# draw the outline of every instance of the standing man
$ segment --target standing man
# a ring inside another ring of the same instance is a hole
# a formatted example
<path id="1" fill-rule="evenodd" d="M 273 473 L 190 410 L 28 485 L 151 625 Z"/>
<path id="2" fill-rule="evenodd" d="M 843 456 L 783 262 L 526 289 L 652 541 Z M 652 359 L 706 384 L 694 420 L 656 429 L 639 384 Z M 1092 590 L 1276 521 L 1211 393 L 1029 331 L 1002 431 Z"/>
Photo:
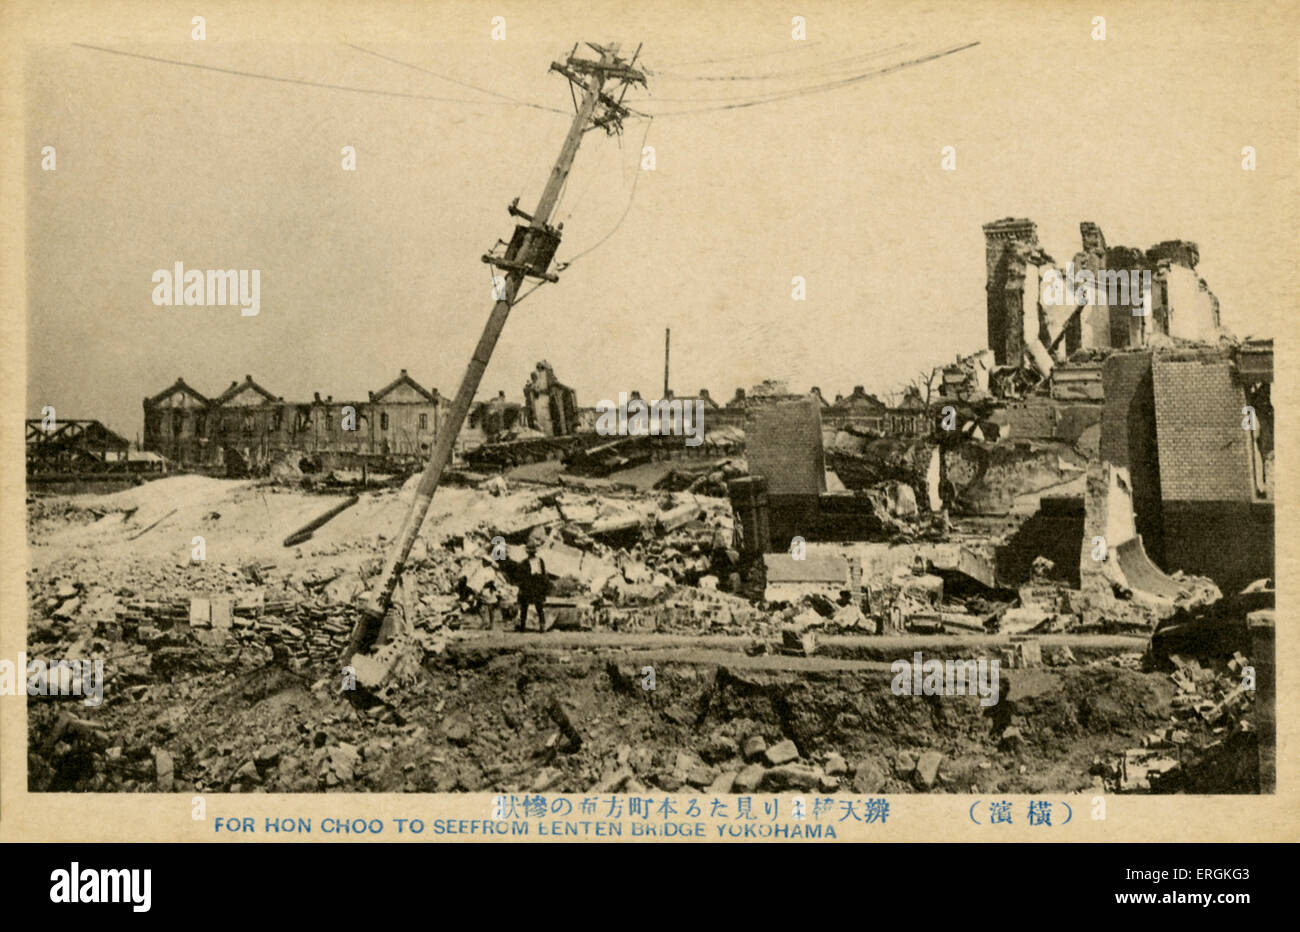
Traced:
<path id="1" fill-rule="evenodd" d="M 518 566 L 517 577 L 519 608 L 519 631 L 525 631 L 529 605 L 535 606 L 541 632 L 546 630 L 543 606 L 550 587 L 549 580 L 544 562 L 537 554 L 538 546 L 536 540 L 530 538 L 526 544 L 527 558 Z"/>
<path id="2" fill-rule="evenodd" d="M 497 610 L 499 600 L 494 579 L 489 581 L 484 584 L 479 594 L 479 612 L 485 628 L 490 631 L 495 630 Z"/>

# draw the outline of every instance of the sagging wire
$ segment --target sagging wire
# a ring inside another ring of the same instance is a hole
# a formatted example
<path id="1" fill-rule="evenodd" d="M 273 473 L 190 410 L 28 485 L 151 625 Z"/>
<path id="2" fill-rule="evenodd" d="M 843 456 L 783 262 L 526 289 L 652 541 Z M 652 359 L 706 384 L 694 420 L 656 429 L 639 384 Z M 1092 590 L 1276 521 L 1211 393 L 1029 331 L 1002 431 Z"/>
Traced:
<path id="1" fill-rule="evenodd" d="M 522 100 L 436 72 L 426 67 L 402 60 L 349 43 L 342 43 L 348 47 L 360 52 L 415 70 L 431 75 L 445 81 L 505 100 L 518 105 L 555 113 L 565 114 L 564 110 Z"/>
<path id="2" fill-rule="evenodd" d="M 473 100 L 359 87 L 273 75 L 161 57 L 77 42 L 73 42 L 74 46 L 91 50 L 154 62 L 242 77 L 260 79 L 289 84 L 357 93 L 420 100 L 477 105 L 521 106 L 537 107 L 538 105 L 510 100 L 494 101 Z"/>
<path id="3" fill-rule="evenodd" d="M 612 229 L 594 244 L 566 261 L 557 263 L 556 272 L 564 271 L 581 258 L 589 254 L 597 248 L 602 245 L 616 233 L 630 212 L 634 201 L 637 185 L 641 172 L 637 171 L 633 179 L 627 203 L 622 214 Z M 647 116 L 645 129 L 641 146 L 638 151 L 643 153 L 653 117 Z"/>
<path id="4" fill-rule="evenodd" d="M 861 53 L 821 64 L 810 68 L 781 72 L 771 72 L 758 74 L 704 75 L 691 75 L 659 70 L 648 70 L 649 74 L 657 78 L 666 78 L 671 80 L 720 82 L 721 81 L 756 81 L 783 80 L 810 74 L 814 75 L 839 70 L 845 70 L 862 63 L 892 52 L 898 51 L 914 43 L 904 42 L 868 53 Z"/>
<path id="5" fill-rule="evenodd" d="M 799 42 L 792 46 L 787 44 L 778 49 L 724 58 L 690 60 L 668 64 L 670 68 L 698 65 L 713 64 L 721 64 L 801 51 L 821 45 L 817 40 Z"/>
<path id="6" fill-rule="evenodd" d="M 878 77 L 954 54 L 978 46 L 979 42 L 975 41 L 962 45 L 948 48 L 935 53 L 830 82 L 759 96 L 752 100 L 713 107 L 692 108 L 659 112 L 652 115 L 658 118 L 706 113 L 746 108 L 842 88 L 871 78 Z"/>

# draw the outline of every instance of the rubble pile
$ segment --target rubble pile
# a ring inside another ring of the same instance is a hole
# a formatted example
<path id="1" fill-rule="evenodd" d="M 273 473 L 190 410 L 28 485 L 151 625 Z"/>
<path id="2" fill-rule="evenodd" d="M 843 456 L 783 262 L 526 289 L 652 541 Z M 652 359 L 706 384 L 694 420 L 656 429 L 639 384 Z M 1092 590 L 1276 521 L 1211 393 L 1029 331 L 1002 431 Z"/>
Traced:
<path id="1" fill-rule="evenodd" d="M 403 679 L 399 697 L 367 706 L 348 696 L 339 660 L 357 617 L 355 603 L 372 583 L 414 491 L 413 478 L 398 488 L 361 489 L 345 484 L 322 495 L 269 483 L 176 477 L 108 496 L 32 503 L 29 644 L 32 653 L 104 660 L 105 704 L 91 709 L 70 701 L 30 702 L 30 787 L 39 790 L 248 791 L 662 790 L 872 792 L 1000 790 L 1010 792 L 1086 783 L 1094 775 L 1124 791 L 1169 790 L 1236 766 L 1249 735 L 1249 698 L 1188 666 L 1175 680 L 1045 636 L 1106 628 L 1085 624 L 1081 597 L 1043 557 L 1020 589 L 992 589 L 956 544 L 917 541 L 933 558 L 900 562 L 888 554 L 865 576 L 773 603 L 742 597 L 729 503 L 699 491 L 731 474 L 712 468 L 687 482 L 685 469 L 657 492 L 570 482 L 548 485 L 493 476 L 442 489 L 408 561 L 394 602 L 423 661 Z M 1007 690 L 1013 670 L 1017 693 L 986 711 L 971 698 L 935 716 L 925 700 L 902 704 L 888 692 L 888 648 L 864 648 L 858 635 L 1010 635 L 1010 641 L 961 651 L 1000 659 Z M 546 606 L 548 629 L 628 636 L 627 661 L 586 645 L 505 650 L 489 631 L 514 626 L 516 593 L 510 568 L 532 541 L 553 580 Z M 901 479 L 883 478 L 867 493 L 884 522 L 915 528 L 936 520 L 904 493 Z M 733 641 L 731 657 L 770 665 L 762 674 L 728 667 L 704 637 Z M 683 636 L 668 653 L 635 658 L 647 635 Z M 854 658 L 865 666 L 847 670 L 827 661 Z M 656 688 L 643 685 L 646 665 L 655 669 Z M 1109 586 L 1110 599 L 1131 600 L 1121 587 Z"/>
<path id="2" fill-rule="evenodd" d="M 296 670 L 334 663 L 355 621 L 354 603 L 380 569 L 384 533 L 351 537 L 352 525 L 389 528 L 410 489 L 366 495 L 293 549 L 275 546 L 281 530 L 317 512 L 331 501 L 251 483 L 182 477 L 73 505 L 34 504 L 33 541 L 40 565 L 31 573 L 31 645 L 80 657 L 95 651 L 114 662 L 119 645 L 165 651 L 164 659 L 195 645 L 271 653 Z M 749 632 L 763 615 L 748 602 L 723 592 L 733 560 L 729 510 L 721 502 L 688 494 L 583 493 L 570 490 L 511 490 L 496 476 L 480 491 L 444 490 L 470 500 L 452 503 L 456 514 L 436 517 L 413 549 L 398 604 L 414 627 L 434 631 L 501 621 L 480 611 L 488 601 L 510 612 L 516 594 L 503 569 L 523 539 L 538 539 L 555 582 L 553 619 L 562 627 L 665 630 L 736 626 Z M 200 531 L 213 556 L 234 556 L 235 564 L 186 552 L 194 529 Z M 135 544 L 114 560 L 114 542 Z"/>
<path id="3" fill-rule="evenodd" d="M 1108 246 L 1095 223 L 1080 224 L 1083 249 L 1063 269 L 1039 246 L 1033 222 L 1009 217 L 986 225 L 988 347 L 917 378 L 892 405 L 858 388 L 833 403 L 768 380 L 721 408 L 699 394 L 718 416 L 707 434 L 609 436 L 586 429 L 574 393 L 540 362 L 520 407 L 499 396 L 472 411 L 463 468 L 447 471 L 404 563 L 382 635 L 359 623 L 359 600 L 372 589 L 417 497 L 418 445 L 395 454 L 320 448 L 253 465 L 226 446 L 227 468 L 271 475 L 260 482 L 176 474 L 108 495 L 29 497 L 29 648 L 34 654 L 103 661 L 106 703 L 88 708 L 60 699 L 29 703 L 31 788 L 41 790 L 445 790 L 562 791 L 1036 792 L 1048 788 L 1126 792 L 1247 792 L 1274 783 L 1273 585 L 1272 568 L 1274 453 L 1272 341 L 1238 341 L 1225 331 L 1191 243 L 1167 240 L 1146 250 Z M 931 656 L 977 666 L 981 693 L 893 690 L 891 669 Z M 537 627 L 515 636 L 521 587 Z M 995 696 L 983 674 L 1001 668 Z"/>
<path id="4" fill-rule="evenodd" d="M 889 512 L 899 517 L 914 518 L 919 514 L 938 510 L 941 506 L 939 490 L 939 449 L 937 444 L 929 440 L 882 437 L 870 431 L 847 425 L 840 429 L 825 450 L 826 463 L 847 489 L 854 490 L 874 489 L 886 497 Z"/>
<path id="5" fill-rule="evenodd" d="M 717 462 L 709 462 L 699 469 L 681 468 L 672 469 L 654 485 L 654 489 L 664 491 L 685 492 L 722 498 L 727 496 L 727 483 L 735 479 L 748 476 L 748 467 L 744 458 L 730 458 Z"/>
<path id="6" fill-rule="evenodd" d="M 640 659 L 612 660 L 590 651 L 499 652 L 462 633 L 425 644 L 423 676 L 404 685 L 397 705 L 355 706 L 342 689 L 337 663 L 316 663 L 317 648 L 333 661 L 345 635 L 339 623 L 349 588 L 364 575 L 290 561 L 205 573 L 204 596 L 145 595 L 143 589 L 65 577 L 33 584 L 33 615 L 44 627 L 32 646 L 44 653 L 79 652 L 106 660 L 105 703 L 92 709 L 73 701 L 30 702 L 30 786 L 35 790 L 283 792 L 336 791 L 588 791 L 598 787 L 723 790 L 888 792 L 993 790 L 1024 791 L 1085 775 L 1093 754 L 1117 755 L 1171 711 L 1152 699 L 1147 673 L 1079 662 L 1058 648 L 1016 646 L 1016 691 L 993 709 L 1006 709 L 1006 721 L 992 720 L 971 696 L 935 718 L 927 701 L 901 703 L 889 693 L 886 669 L 756 673 L 699 663 L 684 646 L 677 662 L 651 658 L 658 682 L 648 691 Z M 655 623 L 658 630 L 717 631 L 717 617 L 730 612 L 729 628 L 764 642 L 786 613 L 767 614 L 732 594 L 673 584 L 646 609 L 678 615 Z M 434 547 L 421 554 L 417 573 L 450 589 L 463 564 L 459 548 Z M 851 609 L 810 599 L 798 612 L 817 616 L 819 630 L 855 630 Z M 422 596 L 407 600 L 425 638 L 451 626 Z M 637 608 L 604 607 L 610 630 L 646 631 Z M 1046 676 L 1056 687 L 1024 685 Z M 223 617 L 229 604 L 230 627 L 213 623 Z"/>
<path id="7" fill-rule="evenodd" d="M 1095 759 L 1092 770 L 1100 787 L 1124 793 L 1177 792 L 1259 792 L 1259 751 L 1254 722 L 1255 690 L 1243 688 L 1243 670 L 1251 664 L 1238 650 L 1229 659 L 1203 663 L 1195 657 L 1173 654 L 1168 659 L 1173 668 L 1167 678 L 1178 689 L 1170 704 L 1170 714 L 1164 726 L 1143 735 L 1140 746 L 1128 748 L 1118 755 Z"/>

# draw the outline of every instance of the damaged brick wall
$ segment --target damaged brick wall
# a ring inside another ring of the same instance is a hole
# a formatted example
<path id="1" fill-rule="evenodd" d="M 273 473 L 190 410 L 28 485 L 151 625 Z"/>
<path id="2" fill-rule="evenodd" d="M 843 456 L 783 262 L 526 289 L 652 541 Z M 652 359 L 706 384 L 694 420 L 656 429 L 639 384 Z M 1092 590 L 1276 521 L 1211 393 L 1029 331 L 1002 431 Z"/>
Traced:
<path id="1" fill-rule="evenodd" d="M 1054 405 L 1049 398 L 1030 398 L 1023 401 L 1011 402 L 1006 408 L 1010 440 L 1028 439 L 1050 439 L 1054 437 L 1056 424 Z"/>
<path id="2" fill-rule="evenodd" d="M 1166 571 L 1182 570 L 1212 578 L 1224 592 L 1235 592 L 1254 579 L 1274 575 L 1272 505 L 1255 495 L 1249 433 L 1242 428 L 1243 388 L 1236 382 L 1228 355 L 1215 349 L 1176 354 L 1148 351 L 1116 353 L 1104 364 L 1105 406 L 1101 437 L 1102 461 L 1129 470 L 1137 529 L 1152 560 Z"/>
<path id="3" fill-rule="evenodd" d="M 1137 529 L 1151 558 L 1159 565 L 1164 565 L 1164 538 L 1160 468 L 1156 437 L 1156 418 L 1152 383 L 1151 356 L 1149 352 L 1126 352 L 1111 355 L 1103 365 L 1104 404 L 1100 443 L 1100 457 L 1104 462 L 1127 469 L 1130 476 Z"/>
<path id="4" fill-rule="evenodd" d="M 1252 581 L 1275 576 L 1274 550 L 1275 540 L 1273 503 L 1249 502 L 1166 501 L 1163 505 L 1166 568 L 1210 577 L 1226 593 L 1237 593 Z"/>
<path id="5" fill-rule="evenodd" d="M 746 414 L 746 452 L 751 476 L 762 477 L 766 484 L 771 549 L 779 551 L 788 549 L 792 537 L 799 536 L 810 539 L 818 519 L 818 496 L 826 490 L 825 464 L 819 406 L 815 399 L 807 398 L 752 407 Z"/>
<path id="6" fill-rule="evenodd" d="M 1204 351 L 1178 357 L 1157 354 L 1152 364 L 1164 530 L 1166 567 L 1211 576 L 1226 592 L 1234 592 L 1255 579 L 1274 575 L 1273 505 L 1257 497 L 1252 469 L 1251 434 L 1241 426 L 1245 395 L 1226 353 Z"/>
<path id="7" fill-rule="evenodd" d="M 1242 428 L 1244 391 L 1234 380 L 1231 363 L 1224 353 L 1203 353 L 1189 359 L 1174 359 L 1157 355 L 1152 361 L 1153 383 L 1163 498 L 1178 501 L 1252 501 L 1255 497 L 1248 432 Z"/>
<path id="8" fill-rule="evenodd" d="M 746 422 L 746 451 L 751 475 L 764 477 L 767 481 L 767 490 L 770 495 L 817 495 L 826 490 L 825 467 L 820 414 L 816 400 L 809 398 L 754 407 L 748 414 Z"/>

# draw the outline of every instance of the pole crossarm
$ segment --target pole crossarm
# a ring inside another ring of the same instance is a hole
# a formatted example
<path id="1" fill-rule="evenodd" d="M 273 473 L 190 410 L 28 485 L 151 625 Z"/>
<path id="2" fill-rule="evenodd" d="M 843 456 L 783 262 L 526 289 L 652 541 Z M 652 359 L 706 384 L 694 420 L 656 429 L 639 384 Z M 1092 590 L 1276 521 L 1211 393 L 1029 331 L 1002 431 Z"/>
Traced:
<path id="1" fill-rule="evenodd" d="M 590 78 L 598 82 L 597 100 L 601 110 L 592 117 L 589 129 L 600 127 L 612 136 L 622 131 L 622 120 L 634 112 L 621 103 L 628 87 L 634 85 L 647 86 L 645 73 L 620 59 L 610 50 L 618 47 L 612 46 L 601 50 L 602 60 L 598 61 L 581 58 L 571 54 L 564 62 L 552 62 L 550 69 L 563 75 L 570 81 L 571 87 L 576 86 L 586 91 Z M 617 86 L 618 98 L 604 91 L 603 87 L 607 81 Z M 602 47 L 588 43 L 594 50 Z"/>

